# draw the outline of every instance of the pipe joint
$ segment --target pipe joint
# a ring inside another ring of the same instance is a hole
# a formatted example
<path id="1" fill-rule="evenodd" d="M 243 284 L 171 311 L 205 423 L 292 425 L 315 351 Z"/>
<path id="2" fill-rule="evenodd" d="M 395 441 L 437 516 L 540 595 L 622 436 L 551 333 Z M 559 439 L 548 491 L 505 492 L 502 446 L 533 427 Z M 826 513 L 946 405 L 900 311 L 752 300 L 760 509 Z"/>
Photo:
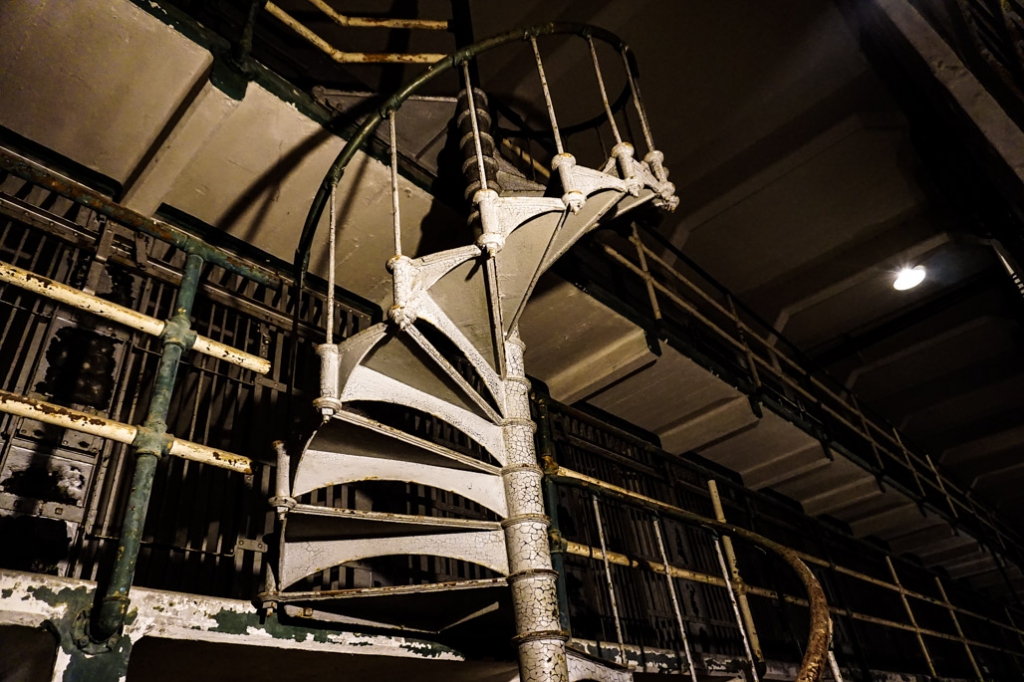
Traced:
<path id="1" fill-rule="evenodd" d="M 190 328 L 190 322 L 187 316 L 176 312 L 166 323 L 160 338 L 164 345 L 175 345 L 179 347 L 184 351 L 191 349 L 197 338 L 197 333 Z"/>
<path id="2" fill-rule="evenodd" d="M 126 620 L 130 601 L 127 596 L 109 594 L 104 596 L 98 607 L 96 615 L 91 624 L 86 623 L 83 627 L 88 630 L 88 634 L 81 633 L 76 640 L 77 645 L 88 653 L 96 653 L 109 650 L 109 646 L 120 636 L 122 627 Z"/>
<path id="3" fill-rule="evenodd" d="M 132 444 L 136 451 L 136 456 L 151 455 L 159 458 L 168 453 L 174 438 L 166 433 L 166 422 L 147 422 L 144 426 L 140 426 Z"/>

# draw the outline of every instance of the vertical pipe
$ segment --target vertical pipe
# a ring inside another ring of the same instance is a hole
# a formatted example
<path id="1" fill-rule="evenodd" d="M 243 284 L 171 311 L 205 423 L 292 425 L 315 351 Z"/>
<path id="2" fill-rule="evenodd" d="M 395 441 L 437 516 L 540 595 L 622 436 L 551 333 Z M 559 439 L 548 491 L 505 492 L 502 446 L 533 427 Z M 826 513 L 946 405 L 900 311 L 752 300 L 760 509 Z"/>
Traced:
<path id="1" fill-rule="evenodd" d="M 164 453 L 168 414 L 180 357 L 190 342 L 190 316 L 204 260 L 195 254 L 187 256 L 174 312 L 162 336 L 163 347 L 152 392 L 145 426 L 153 432 L 153 436 L 136 443 L 136 463 L 124 517 L 115 561 L 105 593 L 97 610 L 90 636 L 95 642 L 102 642 L 119 633 L 128 610 L 130 588 L 137 561 L 158 461 Z"/>
<path id="2" fill-rule="evenodd" d="M 833 677 L 836 682 L 843 682 L 843 678 L 840 671 L 839 666 L 832 648 L 830 648 L 828 652 L 828 658 Z"/>
<path id="3" fill-rule="evenodd" d="M 543 93 L 545 100 L 549 117 L 551 124 L 555 143 L 558 154 L 564 154 L 564 149 L 563 142 L 560 135 L 556 117 L 550 92 L 537 42 L 535 37 L 530 38 L 536 62 Z"/>
<path id="4" fill-rule="evenodd" d="M 330 195 L 330 206 L 329 227 L 328 280 L 326 304 L 326 342 L 328 346 L 333 345 L 334 317 L 335 271 L 336 231 L 336 201 L 337 185 L 332 183 Z"/>
<path id="5" fill-rule="evenodd" d="M 745 584 L 740 574 L 734 548 L 730 537 L 723 535 L 721 540 L 729 566 L 731 577 L 731 582 L 736 585 L 738 602 L 740 611 L 751 648 L 757 661 L 763 660 L 763 655 L 745 590 Z M 715 514 L 717 520 L 724 523 L 726 519 L 716 481 L 710 478 L 708 485 Z M 752 660 L 752 666 L 756 662 Z"/>
<path id="6" fill-rule="evenodd" d="M 970 645 L 965 637 L 954 609 L 948 597 L 941 579 L 935 575 L 935 581 L 943 601 L 946 605 L 950 616 L 959 637 L 964 647 L 977 679 L 981 682 L 984 678 L 976 660 Z"/>
<path id="7" fill-rule="evenodd" d="M 622 144 L 622 139 L 611 108 L 604 83 L 603 76 L 592 37 L 588 35 L 586 38 L 588 43 L 603 104 L 615 139 L 617 144 Z"/>
<path id="8" fill-rule="evenodd" d="M 606 582 L 616 633 L 620 657 L 619 664 L 626 665 L 626 659 L 621 622 L 618 611 L 616 598 L 604 532 L 598 499 L 595 493 L 592 497 L 592 502 L 602 553 L 603 564 Z"/>
<path id="9" fill-rule="evenodd" d="M 467 96 L 467 101 L 472 126 L 479 177 L 481 190 L 488 190 L 487 182 L 480 136 L 480 132 L 474 95 L 467 61 L 463 63 L 463 71 Z"/>
<path id="10" fill-rule="evenodd" d="M 734 613 L 745 651 L 750 662 L 751 668 L 751 672 L 754 682 L 759 682 L 758 675 L 756 669 L 757 665 L 751 647 L 737 601 L 737 596 L 723 552 L 722 543 L 717 536 L 715 539 L 715 545 L 720 567 L 729 597 Z"/>
<path id="11" fill-rule="evenodd" d="M 503 524 L 510 569 L 509 578 L 515 615 L 516 636 L 514 642 L 518 648 L 520 682 L 569 682 L 565 644 L 568 636 L 561 628 L 556 572 L 552 568 L 549 540 L 549 519 L 544 515 L 542 471 L 537 462 L 534 435 L 536 428 L 530 413 L 529 382 L 525 375 L 523 359 L 525 347 L 519 336 L 518 327 L 513 326 L 504 344 L 506 360 L 506 417 L 502 429 L 508 461 L 501 471 L 508 507 L 508 515 Z"/>
<path id="12" fill-rule="evenodd" d="M 660 526 L 660 520 L 659 516 L 653 516 L 652 521 L 658 546 L 665 571 L 666 580 L 673 608 L 680 631 L 684 652 L 692 682 L 697 682 L 695 666 L 688 639 L 686 624 L 683 619 L 675 588 L 674 582 L 667 555 Z"/>
<path id="13" fill-rule="evenodd" d="M 925 459 L 935 478 L 940 491 L 945 497 L 953 517 L 958 519 L 959 515 L 957 509 L 944 484 L 943 478 L 942 478 L 929 454 L 925 454 Z"/>
<path id="14" fill-rule="evenodd" d="M 888 566 L 895 585 L 897 586 L 903 604 L 911 625 L 914 629 L 919 645 L 929 670 L 930 675 L 933 677 L 937 676 L 936 670 L 931 658 L 922 634 L 906 595 L 906 592 L 901 583 L 890 557 L 886 555 L 885 559 Z"/>
<path id="15" fill-rule="evenodd" d="M 647 144 L 649 152 L 653 152 L 655 148 L 652 134 L 640 94 L 639 87 L 634 77 L 628 57 L 628 47 L 622 46 L 621 53 L 625 71 L 631 91 L 645 140 Z"/>
<path id="16" fill-rule="evenodd" d="M 645 274 L 644 281 L 651 303 L 653 313 L 656 321 L 660 321 L 662 317 L 660 306 L 657 299 L 657 295 L 647 262 L 645 247 L 640 239 L 638 230 L 635 221 L 632 225 L 632 241 L 637 250 L 638 259 L 641 269 Z"/>
<path id="17" fill-rule="evenodd" d="M 817 532 L 817 543 L 827 561 L 834 577 L 832 584 L 835 591 L 835 595 L 839 609 L 848 613 L 852 611 L 848 604 L 845 591 L 842 584 L 842 578 L 835 573 L 835 562 L 827 539 L 818 527 Z M 866 679 L 871 679 L 870 667 L 865 652 L 865 647 L 858 632 L 856 620 L 849 618 L 846 621 L 851 642 L 856 654 L 862 675 Z"/>
<path id="18" fill-rule="evenodd" d="M 398 162 L 396 120 L 396 113 L 393 109 L 389 114 L 390 130 L 391 164 L 391 180 L 393 221 L 395 252 L 396 256 L 402 256 L 402 244 L 400 210 L 398 180 Z"/>

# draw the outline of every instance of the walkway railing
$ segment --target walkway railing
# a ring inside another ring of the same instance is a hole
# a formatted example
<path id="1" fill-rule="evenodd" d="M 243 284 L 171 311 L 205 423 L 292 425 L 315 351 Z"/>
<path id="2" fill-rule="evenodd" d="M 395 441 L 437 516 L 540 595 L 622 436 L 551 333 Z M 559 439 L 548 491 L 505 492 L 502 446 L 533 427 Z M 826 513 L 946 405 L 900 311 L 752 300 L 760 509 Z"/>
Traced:
<path id="1" fill-rule="evenodd" d="M 986 678 L 983 669 L 1010 675 L 1024 663 L 1024 634 L 1010 610 L 982 600 L 965 601 L 962 590 L 937 576 L 789 509 L 764 493 L 755 492 L 580 411 L 538 394 L 536 400 L 541 454 L 547 475 L 547 510 L 552 519 L 552 542 L 568 605 L 565 626 L 590 651 L 615 660 L 623 649 L 634 664 L 640 651 L 650 652 L 649 668 L 692 670 L 718 655 L 736 654 L 754 661 L 755 671 L 769 662 L 789 662 L 796 647 L 805 655 L 822 641 L 813 636 L 821 621 L 811 620 L 806 649 L 794 631 L 817 596 L 809 585 L 810 599 L 795 593 L 801 584 L 774 572 L 771 560 L 756 549 L 766 535 L 779 543 L 769 549 L 790 566 L 807 566 L 824 589 L 835 625 L 835 649 L 843 651 L 843 668 L 897 669 L 954 677 Z M 655 651 L 675 653 L 655 663 Z M 937 645 L 940 641 L 956 643 L 954 650 Z"/>
<path id="2" fill-rule="evenodd" d="M 818 367 L 803 352 L 776 331 L 655 230 L 634 226 L 626 240 L 606 239 L 595 247 L 638 281 L 645 291 L 628 302 L 639 306 L 645 297 L 652 325 L 666 325 L 691 320 L 710 343 L 725 350 L 719 358 L 744 377 L 749 394 L 758 401 L 771 401 L 793 408 L 824 446 L 849 456 L 876 475 L 880 485 L 891 485 L 976 535 L 993 550 L 1020 562 L 1024 540 L 998 513 L 971 495 L 937 468 L 930 456 L 911 446 L 894 426 L 859 402 L 855 395 Z"/>

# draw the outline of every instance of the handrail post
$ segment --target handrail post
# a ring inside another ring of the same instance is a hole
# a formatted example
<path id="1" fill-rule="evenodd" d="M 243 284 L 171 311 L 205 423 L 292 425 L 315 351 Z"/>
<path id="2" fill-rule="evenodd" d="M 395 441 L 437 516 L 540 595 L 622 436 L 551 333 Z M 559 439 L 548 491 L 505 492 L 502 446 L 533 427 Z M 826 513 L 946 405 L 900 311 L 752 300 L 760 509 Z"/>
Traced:
<path id="1" fill-rule="evenodd" d="M 725 536 L 717 537 L 717 533 L 714 542 L 720 568 L 735 616 L 741 637 L 750 665 L 751 676 L 755 682 L 759 682 L 759 677 L 757 671 L 757 663 L 751 647 L 752 642 L 744 625 L 745 618 L 738 604 L 737 597 L 744 594 L 738 591 L 739 584 L 734 584 L 735 575 L 730 579 L 731 570 L 726 564 L 726 560 L 723 554 L 722 540 L 729 539 Z"/>
<path id="2" fill-rule="evenodd" d="M 981 681 L 985 679 L 978 665 L 970 645 L 967 640 L 960 625 L 955 611 L 948 597 L 941 579 L 935 575 L 935 581 L 942 598 L 946 605 L 951 619 L 959 637 L 964 646 L 967 655 L 977 679 Z"/>
<path id="3" fill-rule="evenodd" d="M 593 509 L 601 547 L 604 572 L 616 633 L 620 660 L 616 661 L 625 666 L 627 661 L 624 646 L 624 640 L 611 571 L 606 542 L 597 494 L 591 495 Z"/>
<path id="4" fill-rule="evenodd" d="M 662 562 L 673 609 L 680 631 L 681 639 L 692 682 L 697 682 L 696 668 L 688 638 L 686 624 L 683 618 L 675 588 L 674 580 L 661 530 L 661 521 L 659 515 L 652 515 L 652 522 Z"/>
<path id="5" fill-rule="evenodd" d="M 106 590 L 93 619 L 89 635 L 93 642 L 102 643 L 119 634 L 124 623 L 129 604 L 129 593 L 136 566 L 158 462 L 167 447 L 166 438 L 167 420 L 181 354 L 191 345 L 194 335 L 190 328 L 190 316 L 204 262 L 200 256 L 192 254 L 187 257 L 174 311 L 162 335 L 162 350 L 151 396 L 145 425 L 150 432 L 147 438 L 136 441 L 136 462 L 126 507 L 115 561 Z"/>
<path id="6" fill-rule="evenodd" d="M 638 230 L 635 223 L 632 226 L 632 236 L 630 240 L 636 248 L 639 264 L 644 275 L 643 279 L 648 293 L 654 318 L 656 322 L 662 321 L 662 315 L 657 298 L 657 294 L 652 280 L 653 276 L 650 272 L 646 257 L 645 248 L 640 239 Z"/>
<path id="7" fill-rule="evenodd" d="M 752 652 L 751 666 L 756 668 L 757 662 L 763 661 L 763 654 L 746 593 L 746 586 L 739 571 L 738 563 L 731 538 L 723 533 L 721 540 L 731 577 L 731 581 L 735 586 L 739 609 L 742 619 L 741 627 L 745 627 L 746 634 L 749 638 Z M 707 482 L 716 518 L 721 523 L 727 523 L 716 480 L 710 478 Z"/>
<path id="8" fill-rule="evenodd" d="M 903 587 L 890 557 L 887 555 L 885 559 L 893 579 L 894 583 L 897 587 L 906 612 L 914 631 L 931 676 L 936 677 L 937 673 L 923 637 L 921 630 L 917 622 L 907 596 L 906 591 Z"/>

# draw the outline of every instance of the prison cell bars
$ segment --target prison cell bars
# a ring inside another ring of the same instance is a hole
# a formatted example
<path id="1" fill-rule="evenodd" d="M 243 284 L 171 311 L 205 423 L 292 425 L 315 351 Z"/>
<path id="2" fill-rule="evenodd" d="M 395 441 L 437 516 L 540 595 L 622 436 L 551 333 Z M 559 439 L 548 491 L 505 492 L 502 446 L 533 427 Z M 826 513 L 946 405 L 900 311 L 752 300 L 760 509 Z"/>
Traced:
<path id="1" fill-rule="evenodd" d="M 799 550 L 789 550 L 806 564 L 831 571 L 898 594 L 910 622 L 905 623 L 856 611 L 841 605 L 828 604 L 828 611 L 836 616 L 912 633 L 919 643 L 924 660 L 934 676 L 934 664 L 924 641 L 925 636 L 958 643 L 963 646 L 977 680 L 985 679 L 975 657 L 974 650 L 980 648 L 1007 654 L 1017 662 L 1024 662 L 1024 631 L 1017 627 L 1008 608 L 1009 625 L 974 611 L 955 605 L 948 599 L 941 581 L 935 577 L 941 599 L 906 588 L 900 581 L 894 564 L 887 554 L 884 559 L 892 577 L 890 582 Z M 582 557 L 604 564 L 616 565 L 726 589 L 735 589 L 736 593 L 785 602 L 800 607 L 810 607 L 808 599 L 747 583 L 738 572 L 717 575 L 671 565 L 666 556 L 659 562 L 607 550 L 606 546 L 596 547 L 566 539 L 553 522 L 552 541 L 554 553 Z M 547 438 L 548 442 L 542 449 L 546 473 L 548 508 L 557 508 L 557 489 L 561 486 L 577 488 L 590 498 L 601 497 L 644 509 L 654 518 L 660 515 L 672 517 L 674 512 L 693 522 L 695 513 L 561 466 L 557 462 L 552 434 L 541 432 L 542 445 Z M 969 617 L 1016 635 L 1023 646 L 1018 650 L 966 637 L 956 615 Z M 953 634 L 919 626 L 910 603 L 911 599 L 943 609 L 950 614 L 957 634 Z M 536 398 L 540 424 L 550 424 L 551 398 L 539 394 Z M 719 524 L 724 516 L 721 500 L 717 493 L 717 483 L 709 478 L 709 495 Z M 753 620 L 739 619 L 740 632 L 753 632 Z M 582 419 L 585 415 L 565 405 L 558 405 L 558 410 Z M 830 646 L 826 654 L 831 668 L 834 655 Z M 694 662 L 686 652 L 687 663 L 692 666 Z M 617 433 L 620 438 L 631 438 L 626 433 Z M 680 635 L 685 638 L 685 629 L 680 627 Z M 615 429 L 603 424 L 604 429 Z"/>
<path id="2" fill-rule="evenodd" d="M 264 285 L 280 285 L 280 280 L 262 269 L 251 267 L 235 257 L 177 229 L 134 212 L 9 150 L 0 149 L 0 169 L 94 210 L 127 227 L 173 245 L 187 254 L 173 314 L 165 323 L 11 266 L 4 269 L 4 281 L 144 332 L 160 336 L 162 348 L 145 424 L 134 427 L 59 406 L 10 394 L 0 395 L 0 411 L 29 417 L 45 423 L 90 433 L 136 447 L 136 464 L 123 517 L 116 558 L 102 600 L 91 615 L 88 639 L 98 645 L 114 648 L 128 612 L 130 589 L 141 545 L 142 535 L 159 459 L 167 453 L 242 472 L 251 472 L 251 459 L 177 439 L 167 433 L 167 421 L 181 353 L 193 347 L 198 337 L 191 329 L 190 313 L 199 285 L 204 263 L 208 261 Z M 266 373 L 270 365 L 264 360 L 205 339 L 200 347 L 228 362 Z"/>

